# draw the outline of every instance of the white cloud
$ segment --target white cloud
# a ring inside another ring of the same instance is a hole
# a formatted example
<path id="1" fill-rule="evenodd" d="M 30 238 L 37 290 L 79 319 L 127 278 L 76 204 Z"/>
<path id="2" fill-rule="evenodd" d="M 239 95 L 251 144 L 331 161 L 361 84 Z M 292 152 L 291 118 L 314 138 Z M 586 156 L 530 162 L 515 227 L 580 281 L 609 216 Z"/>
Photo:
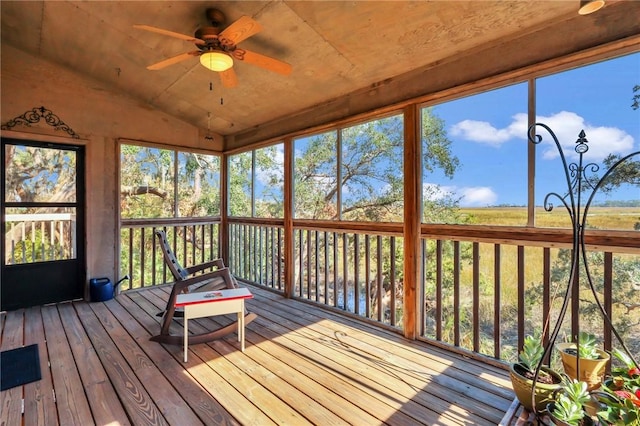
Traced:
<path id="1" fill-rule="evenodd" d="M 497 194 L 489 187 L 463 187 L 458 190 L 458 193 L 462 194 L 462 198 L 459 205 L 466 206 L 485 206 L 494 205 L 498 198 Z"/>
<path id="2" fill-rule="evenodd" d="M 544 124 L 551 128 L 556 135 L 568 160 L 574 160 L 578 157 L 575 148 L 575 143 L 581 130 L 585 131 L 588 142 L 589 150 L 584 157 L 587 161 L 601 162 L 609 154 L 626 155 L 633 151 L 635 142 L 633 137 L 623 130 L 613 127 L 597 126 L 587 122 L 584 118 L 573 112 L 562 111 L 548 116 L 538 116 L 536 121 Z M 464 120 L 452 126 L 450 130 L 452 136 L 458 136 L 470 141 L 497 147 L 514 139 L 521 140 L 527 140 L 528 119 L 526 113 L 519 113 L 512 116 L 512 122 L 506 127 L 502 129 L 495 128 L 488 122 L 469 120 Z M 550 159 L 557 158 L 559 154 L 552 137 L 543 128 L 538 127 L 537 131 L 543 138 L 540 148 L 542 149 L 543 158 Z"/>
<path id="3" fill-rule="evenodd" d="M 526 114 L 517 114 L 513 117 L 514 121 L 510 125 L 503 129 L 498 129 L 494 127 L 488 122 L 471 120 L 464 120 L 452 126 L 450 130 L 452 136 L 459 136 L 467 140 L 497 147 L 522 134 L 526 135 Z M 524 121 L 524 126 L 521 125 Z"/>
<path id="4" fill-rule="evenodd" d="M 551 116 L 538 116 L 537 122 L 546 124 L 556 135 L 566 157 L 570 160 L 576 160 L 578 155 L 575 151 L 576 141 L 581 130 L 585 131 L 589 149 L 584 158 L 589 161 L 601 162 L 609 154 L 627 155 L 634 149 L 634 138 L 623 130 L 613 127 L 595 126 L 587 122 L 582 117 L 572 112 L 562 111 Z M 539 127 L 537 133 L 542 136 L 543 158 L 548 159 L 558 158 L 559 154 L 552 137 L 544 129 Z"/>
<path id="5" fill-rule="evenodd" d="M 498 195 L 489 187 L 463 187 L 440 185 L 426 182 L 423 186 L 423 198 L 434 201 L 441 200 L 448 198 L 455 200 L 459 200 L 459 205 L 467 207 L 481 207 L 494 205 L 498 199 Z"/>

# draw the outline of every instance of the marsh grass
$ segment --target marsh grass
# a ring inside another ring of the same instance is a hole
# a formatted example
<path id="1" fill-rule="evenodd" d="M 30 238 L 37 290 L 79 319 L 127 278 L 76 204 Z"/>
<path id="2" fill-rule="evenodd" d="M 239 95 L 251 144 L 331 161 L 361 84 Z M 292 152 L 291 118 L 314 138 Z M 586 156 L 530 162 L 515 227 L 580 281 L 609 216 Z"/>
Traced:
<path id="1" fill-rule="evenodd" d="M 590 207 L 586 223 L 588 228 L 616 230 L 634 230 L 635 224 L 640 222 L 640 207 Z M 459 212 L 470 220 L 469 224 L 482 225 L 521 226 L 527 226 L 527 209 L 523 207 L 489 207 L 485 208 L 461 208 Z M 548 212 L 541 207 L 535 209 L 535 227 L 564 228 L 570 228 L 571 224 L 567 210 L 562 206 L 555 206 L 552 211 Z"/>
<path id="2" fill-rule="evenodd" d="M 479 312 L 480 331 L 482 335 L 480 352 L 492 356 L 499 349 L 501 359 L 514 362 L 517 352 L 517 335 L 518 289 L 519 276 L 523 277 L 524 286 L 525 334 L 539 333 L 545 326 L 542 303 L 542 291 L 544 251 L 542 247 L 524 247 L 524 268 L 520 272 L 518 264 L 518 246 L 505 244 L 500 246 L 499 272 L 495 268 L 495 243 L 479 243 Z M 473 307 L 473 266 L 470 260 L 462 260 L 460 275 L 460 346 L 472 349 L 472 326 L 474 319 L 469 317 Z M 640 208 L 593 207 L 587 221 L 588 226 L 603 229 L 617 229 L 632 230 L 640 220 Z M 513 226 L 522 226 L 526 224 L 527 213 L 525 208 L 480 208 L 476 209 L 462 209 L 463 213 L 468 216 L 473 224 Z M 536 227 L 561 228 L 570 226 L 567 211 L 557 207 L 552 211 L 537 210 Z M 551 316 L 547 328 L 555 324 L 566 289 L 567 284 L 565 276 L 552 277 L 550 288 L 551 298 Z M 587 329 L 602 330 L 602 318 L 597 315 L 581 313 L 581 322 Z M 626 312 L 614 302 L 614 316 L 623 317 L 626 322 L 640 322 L 640 312 Z M 494 348 L 494 314 L 497 309 L 501 315 L 500 334 L 501 348 Z M 580 299 L 587 305 L 595 306 L 593 295 L 584 282 L 581 282 Z M 569 311 L 563 322 L 563 326 L 557 342 L 569 340 L 571 316 Z M 563 261 L 559 259 L 560 249 L 552 248 L 550 254 L 551 267 Z M 598 277 L 602 275 L 602 265 L 590 265 L 592 275 Z M 620 259 L 638 259 L 638 255 L 614 254 L 614 262 Z M 471 253 L 473 242 L 461 242 L 461 251 Z M 500 283 L 499 306 L 496 306 L 496 278 L 498 274 Z M 452 318 L 445 315 L 443 328 L 448 329 L 452 324 Z M 632 326 L 632 335 L 640 335 L 640 325 Z M 450 340 L 452 335 L 445 333 L 444 340 Z"/>

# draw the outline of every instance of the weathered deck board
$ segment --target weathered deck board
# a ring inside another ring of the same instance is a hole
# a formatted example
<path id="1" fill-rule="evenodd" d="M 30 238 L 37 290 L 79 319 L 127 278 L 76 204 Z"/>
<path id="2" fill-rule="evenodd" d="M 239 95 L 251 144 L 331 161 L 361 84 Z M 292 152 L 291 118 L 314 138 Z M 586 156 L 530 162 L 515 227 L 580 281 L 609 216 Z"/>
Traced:
<path id="1" fill-rule="evenodd" d="M 130 424 L 125 411 L 107 374 L 81 322 L 71 304 L 59 305 L 59 310 L 62 321 L 65 325 L 66 334 L 75 359 L 84 361 L 76 363 L 77 369 L 82 381 L 92 413 L 94 420 L 97 424 Z"/>
<path id="2" fill-rule="evenodd" d="M 9 312 L 3 316 L 2 327 L 2 340 L 0 343 L 0 350 L 4 351 L 23 346 L 23 330 L 24 324 L 22 311 Z M 22 394 L 23 390 L 19 387 L 17 387 L 0 392 L 1 412 L 1 423 L 8 425 L 16 425 L 21 424 L 22 408 Z"/>
<path id="3" fill-rule="evenodd" d="M 53 388 L 60 425 L 92 424 L 93 420 L 87 397 L 83 387 L 76 361 L 73 356 L 66 334 L 64 323 L 61 321 L 58 308 L 62 308 L 65 304 L 57 306 L 46 306 L 42 308 L 42 315 L 45 332 L 47 351 L 49 355 L 49 361 L 53 383 Z M 81 359 L 77 362 L 84 363 L 85 359 Z"/>
<path id="4" fill-rule="evenodd" d="M 24 386 L 25 399 L 24 415 L 25 425 L 50 425 L 57 424 L 57 420 L 55 402 L 53 393 L 49 390 L 53 388 L 51 374 L 48 366 L 49 361 L 47 349 L 44 345 L 40 344 L 38 346 L 40 363 L 40 367 L 42 379 Z M 41 313 L 39 308 L 30 308 L 26 311 L 25 318 L 25 329 L 24 334 L 25 338 L 24 345 L 36 344 L 45 341 L 44 327 Z"/>
<path id="5" fill-rule="evenodd" d="M 241 352 L 235 333 L 212 343 L 190 346 L 189 362 L 182 363 L 182 348 L 148 341 L 160 329 L 160 317 L 155 315 L 164 308 L 168 295 L 168 288 L 156 288 L 127 293 L 107 302 L 62 304 L 9 312 L 2 315 L 2 350 L 39 342 L 43 379 L 37 382 L 1 392 L 0 424 L 103 424 L 183 424 L 264 425 L 273 424 L 432 425 L 483 425 L 498 424 L 514 399 L 507 372 L 417 341 L 408 341 L 398 334 L 303 302 L 285 299 L 276 293 L 251 287 L 255 298 L 248 301 L 249 309 L 257 313 L 259 317 L 246 327 L 246 352 Z M 190 331 L 196 333 L 203 329 L 228 324 L 233 316 L 222 316 L 190 321 Z M 174 321 L 172 333 L 182 332 L 181 321 Z M 26 412 L 21 414 L 22 398 Z"/>
<path id="6" fill-rule="evenodd" d="M 180 394 L 199 418 L 207 424 L 234 426 L 239 424 L 217 401 L 210 396 L 208 392 L 188 375 L 184 373 L 184 367 L 176 361 L 175 357 L 162 346 L 149 340 L 150 333 L 145 330 L 139 322 L 142 319 L 153 324 L 157 327 L 158 323 L 150 316 L 144 317 L 138 316 L 138 321 L 128 311 L 140 310 L 130 298 L 120 297 L 117 303 L 109 303 L 105 305 L 121 323 L 131 336 L 140 346 L 163 375 L 171 380 L 173 387 L 180 390 Z"/>

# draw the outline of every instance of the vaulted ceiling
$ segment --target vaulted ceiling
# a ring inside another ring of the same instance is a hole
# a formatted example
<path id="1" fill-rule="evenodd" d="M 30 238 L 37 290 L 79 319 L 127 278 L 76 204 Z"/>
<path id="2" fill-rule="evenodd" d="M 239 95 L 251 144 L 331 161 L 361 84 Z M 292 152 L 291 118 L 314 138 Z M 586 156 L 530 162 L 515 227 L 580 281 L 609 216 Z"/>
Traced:
<path id="1" fill-rule="evenodd" d="M 635 35 L 639 33 L 640 1 L 608 1 L 606 8 L 592 15 L 578 16 L 579 0 L 539 1 L 253 1 L 1 1 L 0 8 L 2 19 L 1 42 L 98 80 L 118 93 L 125 93 L 150 106 L 199 127 L 224 135 L 230 148 L 286 132 L 355 114 L 430 92 Z M 225 28 L 246 14 L 264 27 L 260 32 L 238 43 L 241 48 L 284 61 L 292 66 L 292 74 L 285 76 L 236 59 L 233 67 L 239 83 L 235 88 L 224 88 L 217 73 L 205 69 L 195 56 L 159 70 L 147 70 L 147 66 L 182 53 L 196 50 L 193 43 L 175 37 L 134 28 L 135 24 L 147 25 L 190 36 L 200 27 L 210 25 L 205 14 L 208 8 L 220 9 L 226 17 Z M 12 59 L 3 53 L 2 62 Z"/>

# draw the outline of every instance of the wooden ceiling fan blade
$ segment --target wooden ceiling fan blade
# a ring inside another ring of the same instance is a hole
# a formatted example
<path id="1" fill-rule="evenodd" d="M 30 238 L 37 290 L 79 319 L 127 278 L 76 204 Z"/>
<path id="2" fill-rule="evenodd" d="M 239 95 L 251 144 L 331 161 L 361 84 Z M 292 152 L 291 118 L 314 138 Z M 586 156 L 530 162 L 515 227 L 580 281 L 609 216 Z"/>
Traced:
<path id="1" fill-rule="evenodd" d="M 182 34 L 146 25 L 133 25 L 134 28 L 136 28 L 165 35 L 176 38 L 186 41 L 204 45 L 206 43 L 205 41 L 195 37 Z"/>
<path id="2" fill-rule="evenodd" d="M 224 38 L 230 40 L 233 44 L 237 44 L 244 40 L 261 31 L 263 28 L 258 22 L 247 16 L 243 16 L 223 30 L 219 35 L 220 38 Z"/>
<path id="3" fill-rule="evenodd" d="M 193 57 L 199 56 L 201 53 L 201 51 L 190 51 L 192 52 L 187 52 L 167 59 L 151 65 L 146 68 L 152 70 L 158 70 L 166 67 L 180 62 Z"/>
<path id="4" fill-rule="evenodd" d="M 238 83 L 237 78 L 237 76 L 233 68 L 228 68 L 230 69 L 220 72 L 219 71 L 221 81 L 223 86 L 226 87 L 233 88 L 231 87 L 236 87 Z"/>
<path id="5" fill-rule="evenodd" d="M 291 65 L 285 62 L 266 56 L 250 51 L 244 50 L 243 61 L 263 68 L 283 75 L 288 75 L 291 73 L 292 69 Z"/>

